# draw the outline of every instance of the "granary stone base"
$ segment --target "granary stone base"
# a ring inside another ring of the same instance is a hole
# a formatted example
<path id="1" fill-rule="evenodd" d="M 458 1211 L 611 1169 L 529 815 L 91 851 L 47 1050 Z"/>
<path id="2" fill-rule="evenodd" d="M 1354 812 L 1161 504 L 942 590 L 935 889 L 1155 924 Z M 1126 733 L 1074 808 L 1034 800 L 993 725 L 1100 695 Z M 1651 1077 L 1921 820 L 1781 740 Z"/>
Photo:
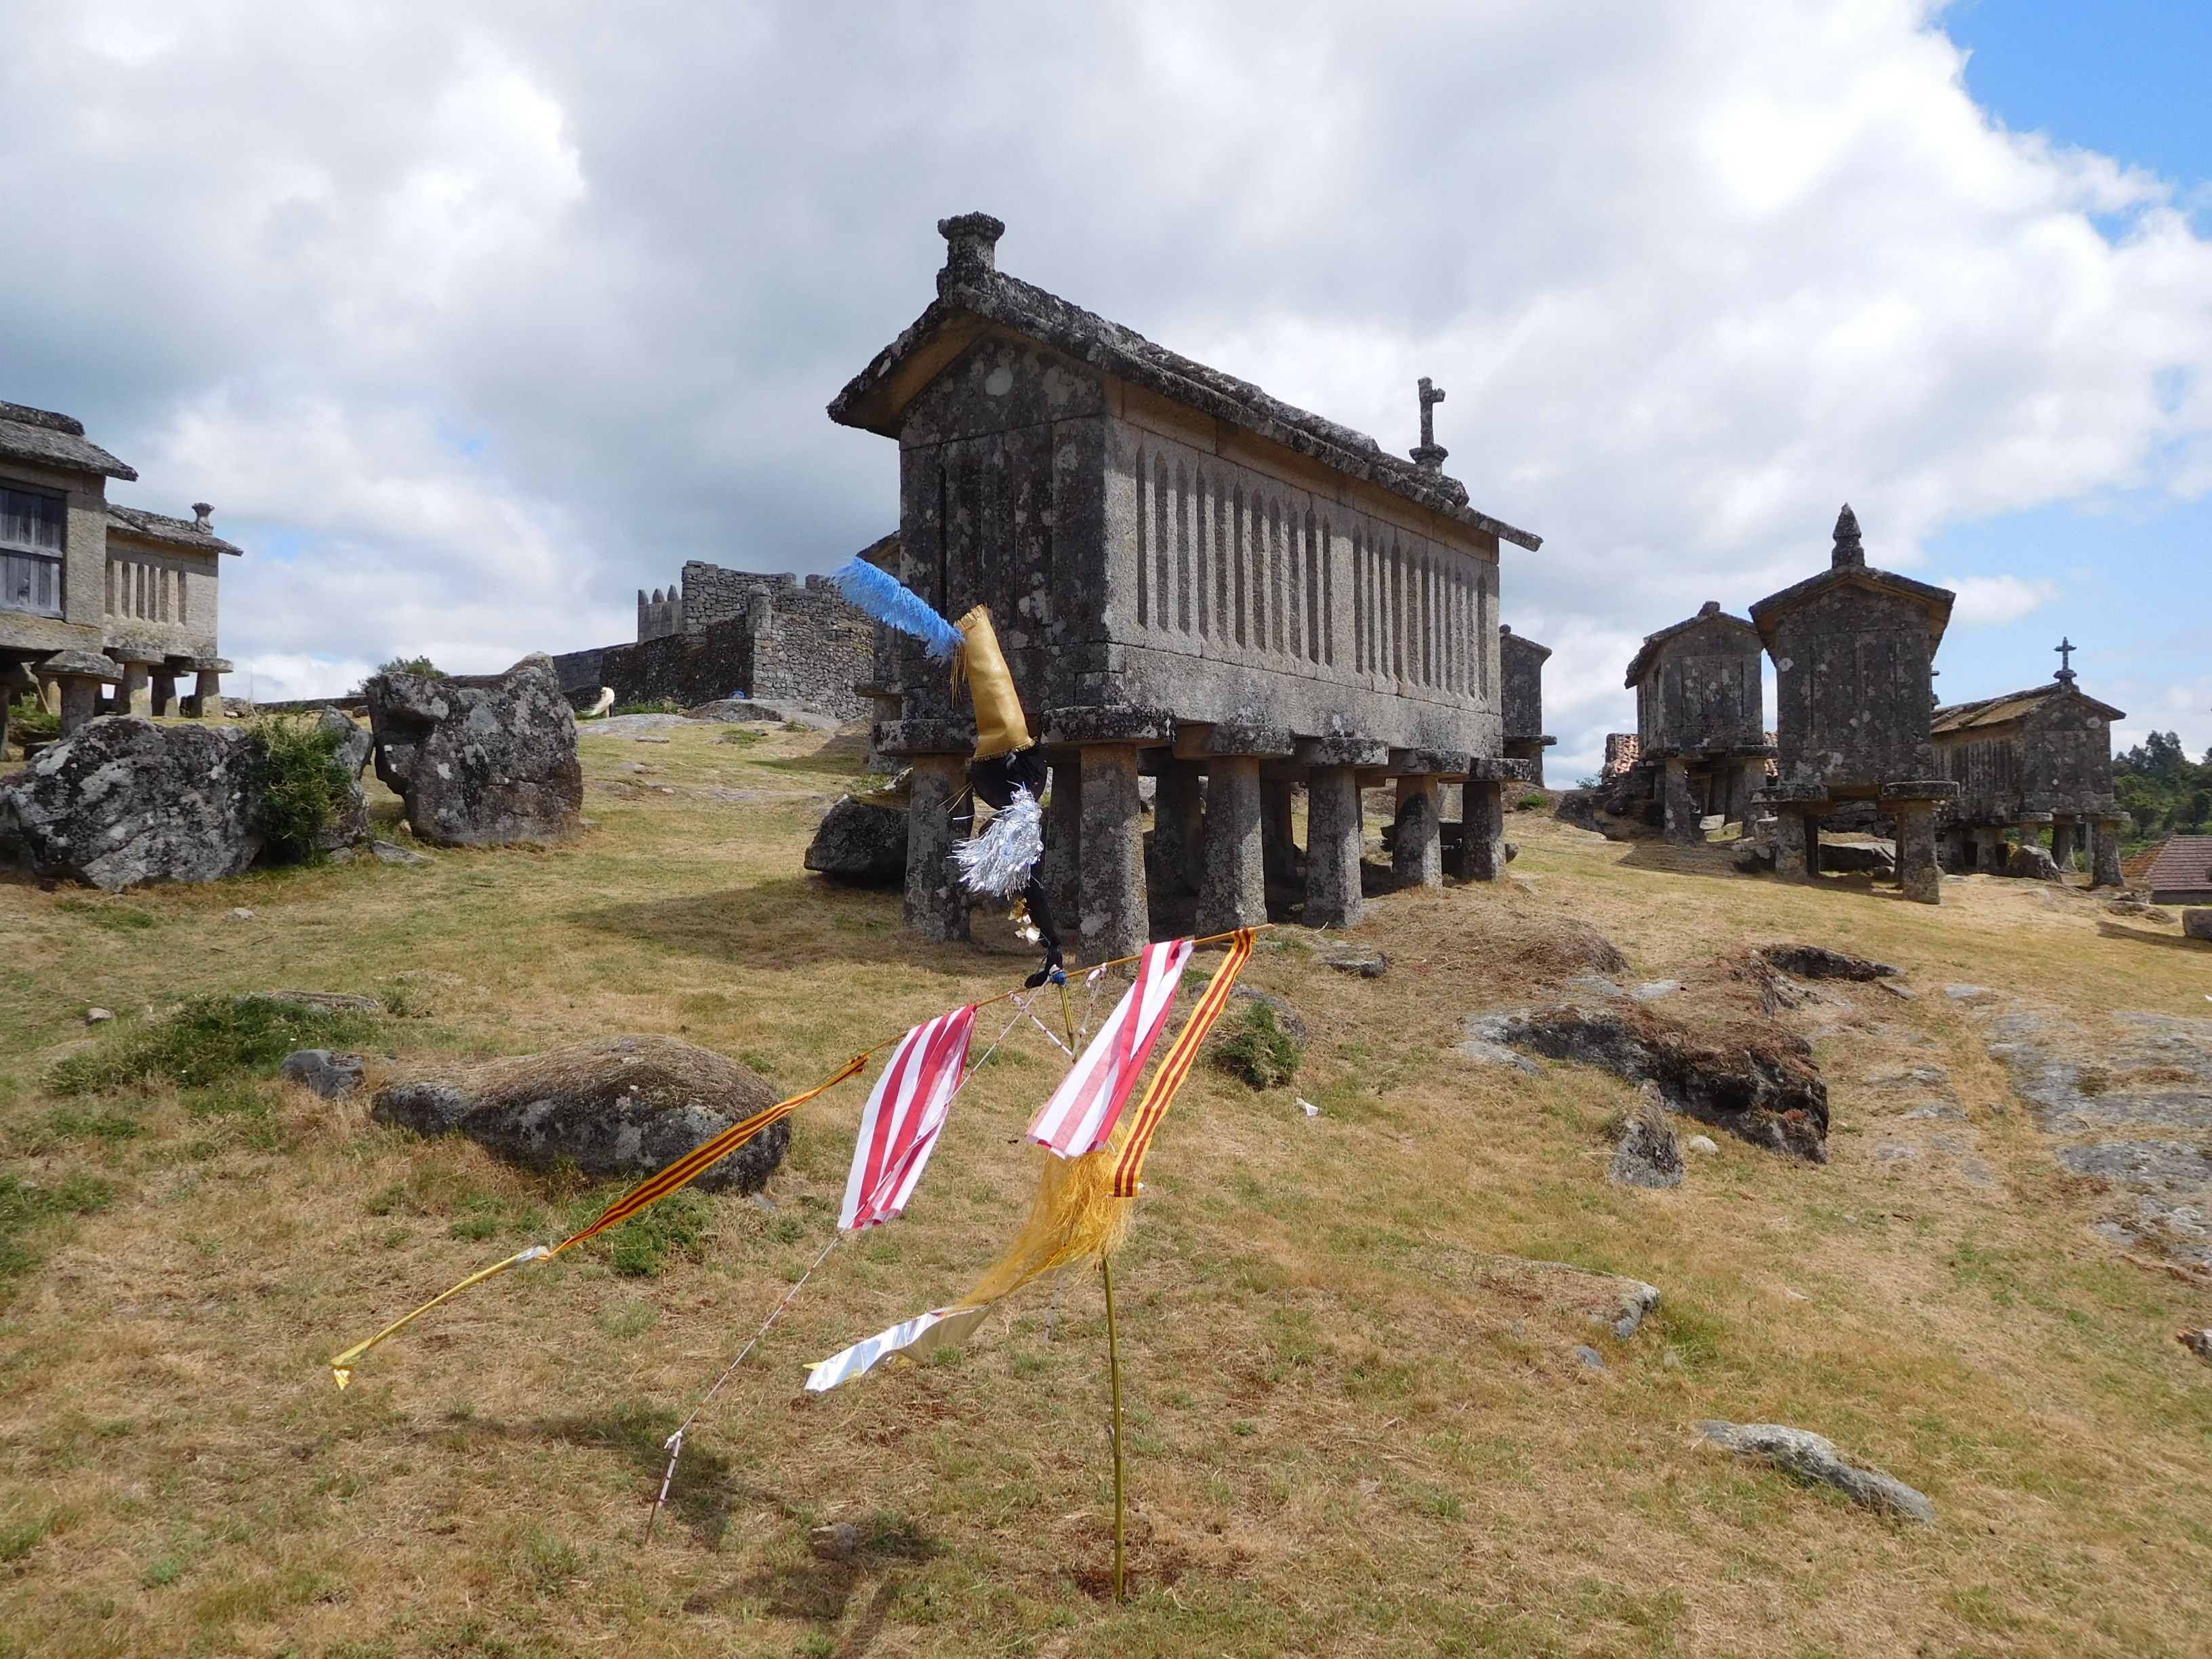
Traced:
<path id="1" fill-rule="evenodd" d="M 1309 836 L 1305 923 L 1311 927 L 1350 927 L 1358 924 L 1362 903 L 1360 866 L 1362 819 L 1356 771 L 1350 766 L 1316 766 L 1310 775 L 1309 787 Z"/>
<path id="2" fill-rule="evenodd" d="M 1394 882 L 1399 888 L 1436 887 L 1442 884 L 1441 794 L 1439 778 L 1434 774 L 1402 775 L 1398 778 L 1394 853 Z"/>
<path id="3" fill-rule="evenodd" d="M 1148 940 L 1149 921 L 1143 867 L 1138 749 L 1134 744 L 1098 743 L 1083 746 L 1079 932 L 1084 961 L 1096 963 L 1139 955 Z"/>
<path id="4" fill-rule="evenodd" d="M 1209 763 L 1204 831 L 1204 875 L 1196 926 L 1202 935 L 1262 924 L 1266 920 L 1266 877 L 1262 801 L 1258 756 L 1218 756 Z"/>
<path id="5" fill-rule="evenodd" d="M 927 753 L 913 756 L 910 776 L 904 915 L 907 928 L 932 943 L 956 943 L 969 939 L 968 906 L 952 861 L 953 843 L 958 838 L 953 817 L 955 804 L 965 791 L 965 768 L 958 754 Z"/>

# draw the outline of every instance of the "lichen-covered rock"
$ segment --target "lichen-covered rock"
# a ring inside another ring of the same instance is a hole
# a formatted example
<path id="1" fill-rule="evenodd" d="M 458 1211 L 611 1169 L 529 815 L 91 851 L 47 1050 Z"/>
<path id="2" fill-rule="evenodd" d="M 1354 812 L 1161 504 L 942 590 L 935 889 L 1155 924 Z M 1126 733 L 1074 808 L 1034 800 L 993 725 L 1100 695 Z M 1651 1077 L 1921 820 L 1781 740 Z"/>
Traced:
<path id="1" fill-rule="evenodd" d="M 836 802 L 825 815 L 805 856 L 804 867 L 838 880 L 864 885 L 902 885 L 907 863 L 908 814 L 897 808 L 848 796 Z"/>
<path id="2" fill-rule="evenodd" d="M 549 658 L 526 658 L 501 675 L 434 679 L 407 673 L 379 674 L 365 684 L 378 777 L 405 800 L 408 821 L 419 840 L 449 846 L 552 842 L 577 834 L 583 793 L 575 721 Z"/>
<path id="3" fill-rule="evenodd" d="M 1934 1505 L 1925 1495 L 1883 1471 L 1848 1460 L 1830 1440 L 1809 1431 L 1773 1424 L 1736 1425 L 1723 1421 L 1706 1421 L 1698 1426 L 1703 1442 L 1742 1456 L 1765 1462 L 1804 1482 L 1832 1486 L 1867 1507 L 1932 1525 L 1936 1518 Z"/>
<path id="4" fill-rule="evenodd" d="M 1667 1109 L 1717 1127 L 1748 1141 L 1816 1163 L 1827 1162 L 1828 1097 L 1807 1042 L 1775 1024 L 1711 1013 L 1679 1019 L 1617 994 L 1618 1000 L 1577 1002 L 1479 1016 L 1465 1033 L 1474 1042 L 1504 1046 L 1557 1060 L 1596 1065 L 1636 1082 L 1654 1084 Z"/>
<path id="5" fill-rule="evenodd" d="M 1646 1096 L 1628 1116 L 1607 1174 L 1609 1181 L 1654 1190 L 1680 1187 L 1684 1179 L 1684 1162 L 1679 1138 L 1657 1097 L 1656 1085 L 1645 1085 Z"/>
<path id="6" fill-rule="evenodd" d="M 380 1090 L 372 1103 L 371 1117 L 430 1135 L 458 1131 L 508 1162 L 545 1171 L 565 1161 L 592 1177 L 637 1177 L 651 1173 L 780 1098 L 773 1087 L 750 1069 L 718 1054 L 665 1036 L 617 1036 L 397 1080 Z M 694 1183 L 707 1190 L 757 1191 L 781 1163 L 789 1142 L 789 1123 L 779 1121 L 711 1167 Z"/>
<path id="7" fill-rule="evenodd" d="M 374 749 L 374 740 L 369 732 L 341 711 L 326 706 L 318 715 L 319 728 L 337 737 L 332 757 L 351 782 L 346 800 L 317 841 L 319 848 L 326 852 L 356 845 L 369 838 L 370 830 L 366 797 L 359 780 Z"/>
<path id="8" fill-rule="evenodd" d="M 2055 883 L 2061 881 L 2062 874 L 2050 850 L 2033 842 L 2024 842 L 2014 846 L 2008 855 L 2004 873 L 2008 878 L 2039 880 Z"/>
<path id="9" fill-rule="evenodd" d="M 75 879 L 112 892 L 155 883 L 209 883 L 240 873 L 252 865 L 263 843 L 253 744 L 246 730 L 227 724 L 160 725 L 141 715 L 99 719 L 43 750 L 28 768 L 0 786 L 0 848 L 13 850 L 41 876 Z"/>

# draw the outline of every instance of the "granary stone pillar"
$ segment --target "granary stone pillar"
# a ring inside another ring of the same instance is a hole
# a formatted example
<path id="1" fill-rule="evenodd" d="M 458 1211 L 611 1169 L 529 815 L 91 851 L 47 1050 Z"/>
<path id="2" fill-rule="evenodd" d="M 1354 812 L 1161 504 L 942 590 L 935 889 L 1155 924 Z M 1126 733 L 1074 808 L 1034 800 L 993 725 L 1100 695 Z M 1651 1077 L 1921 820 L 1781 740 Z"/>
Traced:
<path id="1" fill-rule="evenodd" d="M 1508 863 L 1504 834 L 1505 791 L 1524 781 L 1521 769 L 1528 763 L 1472 756 L 1463 763 L 1465 775 L 1461 789 L 1461 834 L 1458 848 L 1445 872 L 1461 882 L 1504 880 Z"/>
<path id="2" fill-rule="evenodd" d="M 1807 872 L 1807 836 L 1808 823 L 1817 823 L 1784 801 L 1766 802 L 1773 815 L 1771 838 L 1774 851 L 1774 873 L 1785 878 L 1803 878 Z"/>
<path id="3" fill-rule="evenodd" d="M 957 836 L 952 807 L 965 788 L 965 768 L 957 754 L 921 754 L 911 760 L 904 918 L 907 928 L 932 943 L 955 943 L 969 938 L 968 906 L 951 859 Z"/>
<path id="4" fill-rule="evenodd" d="M 1940 867 L 1936 859 L 1935 804 L 1928 801 L 1898 802 L 1894 809 L 1897 834 L 1897 872 L 1903 896 L 1917 902 L 1940 904 Z"/>
<path id="5" fill-rule="evenodd" d="M 225 713 L 221 687 L 222 675 L 232 671 L 232 664 L 226 659 L 198 659 L 193 663 L 196 677 L 193 714 L 200 720 L 220 720 Z"/>
<path id="6" fill-rule="evenodd" d="M 1971 837 L 1975 851 L 1973 868 L 1980 873 L 2002 874 L 2006 864 L 2005 844 L 2002 827 L 1978 824 L 1971 830 Z"/>
<path id="7" fill-rule="evenodd" d="M 1079 750 L 1060 750 L 1052 763 L 1044 814 L 1045 849 L 1041 860 L 1040 876 L 1062 929 L 1072 933 L 1080 913 L 1079 872 L 1081 851 L 1081 775 Z"/>
<path id="8" fill-rule="evenodd" d="M 1293 782 L 1290 780 L 1268 778 L 1263 775 L 1261 785 L 1263 854 L 1266 880 L 1293 884 L 1299 878 L 1293 828 Z"/>
<path id="9" fill-rule="evenodd" d="M 1202 842 L 1210 787 L 1202 789 L 1200 770 L 1197 763 L 1170 758 L 1162 762 L 1156 775 L 1152 862 L 1153 877 L 1164 894 L 1181 895 L 1200 890 L 1204 856 Z"/>
<path id="10" fill-rule="evenodd" d="M 880 731 L 884 751 L 905 757 L 910 769 L 904 907 L 904 925 L 920 938 L 933 943 L 957 943 L 969 938 L 968 906 L 951 856 L 957 833 L 953 810 L 966 791 L 965 762 L 974 745 L 974 728 L 966 722 L 946 720 L 915 720 L 886 723 Z"/>
<path id="11" fill-rule="evenodd" d="M 149 712 L 158 717 L 177 714 L 176 671 L 170 663 L 165 661 L 151 666 L 149 672 Z"/>
<path id="12" fill-rule="evenodd" d="M 1266 792 L 1261 772 L 1265 763 L 1290 757 L 1295 745 L 1289 732 L 1247 723 L 1187 724 L 1176 726 L 1174 751 L 1178 760 L 1204 763 L 1207 769 L 1203 846 L 1204 860 L 1196 922 L 1200 935 L 1261 924 L 1266 921 L 1267 848 Z M 1281 802 L 1288 807 L 1287 785 L 1284 785 Z"/>
<path id="13" fill-rule="evenodd" d="M 2094 821 L 2091 883 L 2093 887 L 2122 887 L 2124 884 L 2119 850 L 2121 821 L 2115 817 L 2101 817 Z"/>
<path id="14" fill-rule="evenodd" d="M 60 736 L 70 736 L 96 717 L 102 686 L 116 684 L 123 678 L 122 669 L 105 654 L 72 649 L 52 655 L 38 665 L 35 671 L 41 681 L 53 690 L 48 706 L 58 717 Z"/>
<path id="15" fill-rule="evenodd" d="M 1259 758 L 1255 756 L 1223 755 L 1210 760 L 1204 830 L 1204 870 L 1195 925 L 1200 936 L 1261 924 L 1267 920 L 1263 820 Z"/>
<path id="16" fill-rule="evenodd" d="M 1081 782 L 1077 927 L 1062 930 L 1079 942 L 1082 961 L 1092 964 L 1139 954 L 1150 935 L 1139 778 L 1139 750 L 1167 743 L 1173 730 L 1173 719 L 1163 711 L 1103 704 L 1049 710 L 1044 717 L 1045 741 L 1054 748 L 1079 747 Z"/>
<path id="17" fill-rule="evenodd" d="M 1079 933 L 1083 960 L 1091 963 L 1139 954 L 1148 938 L 1147 896 L 1142 859 L 1142 807 L 1139 790 L 1138 750 L 1134 744 L 1097 744 L 1085 746 L 1082 752 L 1081 857 L 1079 875 Z"/>
<path id="18" fill-rule="evenodd" d="M 1393 860 L 1394 884 L 1399 888 L 1437 887 L 1442 885 L 1441 786 L 1434 773 L 1401 774 L 1397 778 Z"/>
<path id="19" fill-rule="evenodd" d="M 1309 836 L 1304 921 L 1309 927 L 1352 927 L 1359 922 L 1362 907 L 1360 859 L 1363 834 L 1356 769 L 1347 766 L 1316 766 L 1310 771 L 1309 784 Z"/>
<path id="20" fill-rule="evenodd" d="M 151 672 L 159 660 L 137 655 L 119 656 L 116 658 L 123 668 L 123 678 L 115 697 L 116 713 L 149 715 L 154 712 Z"/>
<path id="21" fill-rule="evenodd" d="M 1661 782 L 1665 839 L 1669 844 L 1686 845 L 1701 842 L 1704 835 L 1700 828 L 1701 811 L 1691 789 L 1687 760 L 1672 756 L 1664 760 Z"/>

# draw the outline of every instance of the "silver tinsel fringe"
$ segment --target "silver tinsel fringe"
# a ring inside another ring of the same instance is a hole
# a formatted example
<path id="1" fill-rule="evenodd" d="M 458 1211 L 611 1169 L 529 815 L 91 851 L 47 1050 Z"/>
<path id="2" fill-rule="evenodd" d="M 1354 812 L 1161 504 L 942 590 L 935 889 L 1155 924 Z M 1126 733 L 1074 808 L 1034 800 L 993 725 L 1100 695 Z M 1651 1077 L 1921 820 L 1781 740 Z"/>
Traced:
<path id="1" fill-rule="evenodd" d="M 957 843 L 953 850 L 963 885 L 972 893 L 1006 898 L 1023 890 L 1042 850 L 1041 806 L 1026 788 L 1017 787 L 1008 806 L 997 813 L 981 835 Z"/>

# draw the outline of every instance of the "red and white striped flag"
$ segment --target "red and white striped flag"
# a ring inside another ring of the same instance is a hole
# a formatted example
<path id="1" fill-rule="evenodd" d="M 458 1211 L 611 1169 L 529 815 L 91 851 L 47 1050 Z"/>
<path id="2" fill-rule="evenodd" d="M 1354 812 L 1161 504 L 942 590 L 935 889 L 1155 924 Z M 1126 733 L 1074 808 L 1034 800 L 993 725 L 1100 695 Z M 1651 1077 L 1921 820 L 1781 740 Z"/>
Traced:
<path id="1" fill-rule="evenodd" d="M 876 1084 L 863 1114 L 839 1223 L 840 1229 L 852 1230 L 880 1224 L 902 1214 L 925 1168 L 963 1075 L 975 1009 L 969 1005 L 914 1028 L 902 1039 Z"/>
<path id="2" fill-rule="evenodd" d="M 1194 945 L 1188 939 L 1148 945 L 1142 956 L 1136 981 L 1027 1130 L 1027 1138 L 1048 1147 L 1063 1159 L 1079 1157 L 1108 1146 L 1124 1106 L 1161 1032 Z"/>

